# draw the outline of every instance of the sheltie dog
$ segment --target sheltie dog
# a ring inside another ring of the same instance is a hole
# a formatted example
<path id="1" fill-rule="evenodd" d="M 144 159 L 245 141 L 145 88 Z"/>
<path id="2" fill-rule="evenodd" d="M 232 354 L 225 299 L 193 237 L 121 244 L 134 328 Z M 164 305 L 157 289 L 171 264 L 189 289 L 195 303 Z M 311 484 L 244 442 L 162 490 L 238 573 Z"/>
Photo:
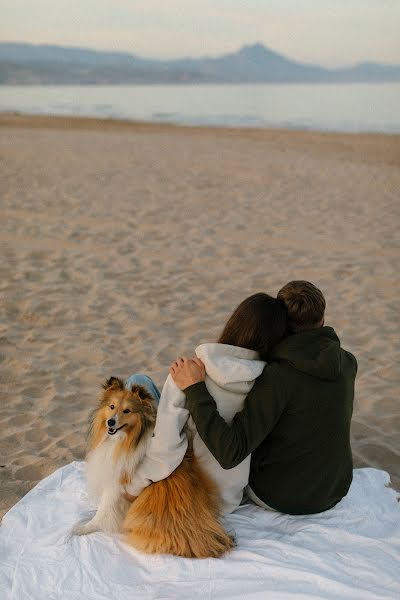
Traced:
<path id="1" fill-rule="evenodd" d="M 134 479 L 135 470 L 145 455 L 147 446 L 152 436 L 156 419 L 155 401 L 144 387 L 134 385 L 131 390 L 126 390 L 120 378 L 112 377 L 103 385 L 103 391 L 97 408 L 93 414 L 88 440 L 87 471 L 89 494 L 98 504 L 97 512 L 91 520 L 74 526 L 73 533 L 79 535 L 88 534 L 99 530 L 111 533 L 123 533 L 125 542 L 146 553 L 163 553 L 192 558 L 221 557 L 234 546 L 233 538 L 226 533 L 219 521 L 219 501 L 217 487 L 203 471 L 194 456 L 190 446 L 180 466 L 166 479 L 153 483 L 143 490 L 132 503 L 123 496 L 127 484 Z"/>

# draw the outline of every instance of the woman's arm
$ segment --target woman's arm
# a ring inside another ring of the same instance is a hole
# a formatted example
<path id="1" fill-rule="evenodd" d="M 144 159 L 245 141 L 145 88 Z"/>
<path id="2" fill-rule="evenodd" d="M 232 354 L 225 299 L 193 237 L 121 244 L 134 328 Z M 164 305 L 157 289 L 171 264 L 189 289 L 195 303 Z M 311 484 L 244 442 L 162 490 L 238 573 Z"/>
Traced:
<path id="1" fill-rule="evenodd" d="M 136 470 L 132 482 L 126 486 L 126 492 L 133 496 L 138 496 L 143 489 L 153 482 L 162 480 L 169 476 L 183 460 L 188 444 L 186 435 L 184 431 L 184 427 L 189 415 L 188 411 L 185 407 L 185 396 L 169 375 L 163 387 L 158 408 L 154 435 L 151 439 L 144 458 Z"/>

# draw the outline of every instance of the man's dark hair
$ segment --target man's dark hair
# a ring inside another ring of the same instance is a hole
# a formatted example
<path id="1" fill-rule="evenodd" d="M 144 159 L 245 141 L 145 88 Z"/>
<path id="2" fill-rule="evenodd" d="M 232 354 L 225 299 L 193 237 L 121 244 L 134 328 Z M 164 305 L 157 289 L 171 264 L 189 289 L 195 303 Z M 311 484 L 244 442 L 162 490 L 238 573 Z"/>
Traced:
<path id="1" fill-rule="evenodd" d="M 322 293 L 316 286 L 309 282 L 300 280 L 287 283 L 278 293 L 277 298 L 283 302 L 287 308 L 289 324 L 290 329 L 295 332 L 302 331 L 319 327 L 323 321 L 326 305 L 325 299 Z"/>

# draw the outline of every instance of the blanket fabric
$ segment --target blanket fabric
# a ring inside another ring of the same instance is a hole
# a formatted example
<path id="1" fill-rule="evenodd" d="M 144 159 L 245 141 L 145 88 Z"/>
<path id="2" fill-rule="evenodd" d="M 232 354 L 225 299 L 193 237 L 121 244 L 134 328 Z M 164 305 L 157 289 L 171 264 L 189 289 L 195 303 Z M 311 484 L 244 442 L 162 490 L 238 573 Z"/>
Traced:
<path id="1" fill-rule="evenodd" d="M 88 512 L 84 462 L 74 462 L 58 470 L 42 481 L 5 515 L 0 530 L 0 587 L 2 600 L 98 600 L 102 599 L 127 600 L 197 600 L 265 600 L 394 600 L 400 598 L 400 518 L 398 494 L 388 486 L 390 476 L 385 472 L 369 468 L 355 470 L 352 484 L 348 494 L 340 503 L 326 513 L 295 517 L 267 511 L 253 505 L 244 505 L 226 518 L 225 525 L 236 533 L 237 548 L 223 559 L 191 560 L 162 555 L 154 556 L 145 555 L 125 545 L 119 535 L 112 536 L 100 533 L 82 537 L 71 537 L 71 527 Z"/>

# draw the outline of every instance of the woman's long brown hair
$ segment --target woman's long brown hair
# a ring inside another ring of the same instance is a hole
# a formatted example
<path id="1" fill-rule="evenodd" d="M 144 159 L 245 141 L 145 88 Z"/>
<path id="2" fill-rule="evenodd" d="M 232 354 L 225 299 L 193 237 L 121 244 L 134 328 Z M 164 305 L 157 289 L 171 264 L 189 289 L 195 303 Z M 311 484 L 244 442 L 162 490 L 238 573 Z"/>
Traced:
<path id="1" fill-rule="evenodd" d="M 287 312 L 282 302 L 264 293 L 257 293 L 250 296 L 240 303 L 228 320 L 218 340 L 219 343 L 242 347 L 256 351 L 262 360 L 266 360 L 267 356 L 271 349 L 285 337 L 287 330 Z"/>

